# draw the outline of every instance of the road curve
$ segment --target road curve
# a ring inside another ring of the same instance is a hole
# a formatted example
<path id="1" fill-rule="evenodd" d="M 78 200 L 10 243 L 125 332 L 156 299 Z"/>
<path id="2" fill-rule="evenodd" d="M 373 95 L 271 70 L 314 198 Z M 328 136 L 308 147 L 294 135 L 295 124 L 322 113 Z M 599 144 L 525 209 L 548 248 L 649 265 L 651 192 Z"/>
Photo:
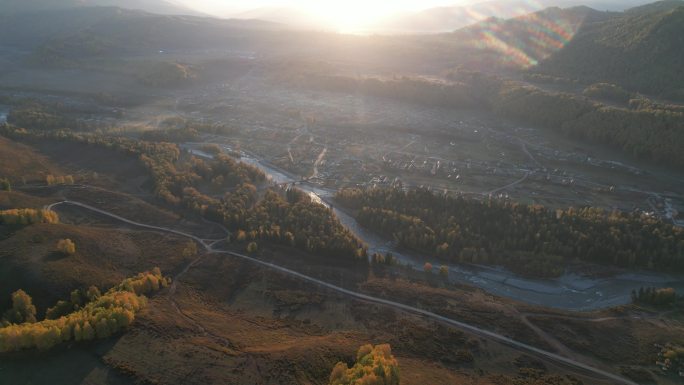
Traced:
<path id="1" fill-rule="evenodd" d="M 617 375 L 589 365 L 512 339 L 503 335 L 487 330 L 425 310 L 397 302 L 372 296 L 346 289 L 281 266 L 242 254 L 234 252 L 214 249 L 202 239 L 196 236 L 173 229 L 139 223 L 83 203 L 66 200 L 45 206 L 50 210 L 59 205 L 66 204 L 80 207 L 118 220 L 131 225 L 174 234 L 195 240 L 204 247 L 207 252 L 234 256 L 268 268 L 303 280 L 362 301 L 383 305 L 425 317 L 498 342 L 519 350 L 525 351 L 551 360 L 557 363 L 626 385 L 638 385 L 637 383 Z"/>
<path id="2" fill-rule="evenodd" d="M 203 239 L 193 235 L 172 229 L 145 224 L 133 221 L 114 214 L 83 203 L 67 200 L 51 204 L 45 207 L 45 209 L 50 210 L 59 205 L 66 204 L 81 207 L 118 220 L 122 222 L 136 226 L 175 234 L 184 237 L 190 238 L 198 242 L 208 251 L 212 251 Z"/>

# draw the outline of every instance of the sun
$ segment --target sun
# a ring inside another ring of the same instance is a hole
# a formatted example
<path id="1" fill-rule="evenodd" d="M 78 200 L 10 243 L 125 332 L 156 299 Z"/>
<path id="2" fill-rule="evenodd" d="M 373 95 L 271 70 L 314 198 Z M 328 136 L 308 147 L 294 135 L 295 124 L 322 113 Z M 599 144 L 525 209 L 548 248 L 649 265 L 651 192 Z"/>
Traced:
<path id="1" fill-rule="evenodd" d="M 353 32 L 362 30 L 387 17 L 396 11 L 396 7 L 391 2 L 367 0 L 325 1 L 320 0 L 316 1 L 303 1 L 302 8 L 306 9 L 311 15 L 339 32 Z"/>

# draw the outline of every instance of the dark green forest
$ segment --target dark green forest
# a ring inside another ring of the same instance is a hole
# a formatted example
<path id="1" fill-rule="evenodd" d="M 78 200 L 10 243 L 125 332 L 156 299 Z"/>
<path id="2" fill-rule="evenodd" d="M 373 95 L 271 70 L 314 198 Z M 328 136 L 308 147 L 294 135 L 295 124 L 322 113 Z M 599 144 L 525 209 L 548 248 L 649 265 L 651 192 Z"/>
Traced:
<path id="1" fill-rule="evenodd" d="M 540 66 L 530 70 L 537 73 L 580 80 L 587 83 L 594 82 L 609 82 L 618 84 L 628 89 L 678 100 L 684 99 L 684 78 L 681 73 L 684 66 L 684 57 L 681 53 L 684 42 L 684 1 L 663 1 L 631 9 L 625 12 L 612 14 L 599 22 L 585 22 L 570 42 L 562 49 L 541 62 Z"/>
<path id="2" fill-rule="evenodd" d="M 336 199 L 340 204 L 353 211 L 360 224 L 385 236 L 393 238 L 403 247 L 443 261 L 482 264 L 501 264 L 520 274 L 547 277 L 560 275 L 566 262 L 575 260 L 628 268 L 642 268 L 671 271 L 684 271 L 684 230 L 640 213 L 626 213 L 589 207 L 552 210 L 538 205 L 529 205 L 491 198 L 479 200 L 435 194 L 423 189 L 405 191 L 398 189 L 345 189 L 338 192 Z"/>

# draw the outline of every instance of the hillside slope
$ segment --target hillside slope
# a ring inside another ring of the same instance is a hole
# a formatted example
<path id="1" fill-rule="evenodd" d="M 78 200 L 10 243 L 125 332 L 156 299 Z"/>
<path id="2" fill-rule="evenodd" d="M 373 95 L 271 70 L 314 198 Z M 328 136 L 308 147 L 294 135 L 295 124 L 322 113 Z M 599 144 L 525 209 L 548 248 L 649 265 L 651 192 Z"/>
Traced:
<path id="1" fill-rule="evenodd" d="M 588 7 L 577 7 L 565 9 L 554 7 L 511 19 L 491 18 L 455 32 L 454 37 L 459 41 L 468 42 L 471 50 L 476 57 L 484 56 L 481 64 L 476 68 L 488 68 L 497 64 L 505 67 L 522 68 L 528 68 L 536 65 L 562 48 L 583 28 L 587 25 L 604 22 L 612 17 L 614 13 L 600 12 Z"/>
<path id="2" fill-rule="evenodd" d="M 393 16 L 382 22 L 378 29 L 385 31 L 395 31 L 403 33 L 434 33 L 452 31 L 484 20 L 491 17 L 502 19 L 509 19 L 536 12 L 542 11 L 547 8 L 568 8 L 586 6 L 598 10 L 620 11 L 648 2 L 643 0 L 629 0 L 625 1 L 607 0 L 548 0 L 531 2 L 522 0 L 493 0 L 464 5 L 439 7 L 426 9 L 416 12 L 408 12 Z"/>
<path id="3" fill-rule="evenodd" d="M 566 47 L 543 61 L 534 71 L 549 75 L 574 78 L 584 82 L 605 81 L 620 84 L 631 89 L 677 99 L 684 98 L 684 56 L 681 52 L 684 48 L 684 1 L 665 1 L 633 9 L 597 23 L 585 23 Z"/>

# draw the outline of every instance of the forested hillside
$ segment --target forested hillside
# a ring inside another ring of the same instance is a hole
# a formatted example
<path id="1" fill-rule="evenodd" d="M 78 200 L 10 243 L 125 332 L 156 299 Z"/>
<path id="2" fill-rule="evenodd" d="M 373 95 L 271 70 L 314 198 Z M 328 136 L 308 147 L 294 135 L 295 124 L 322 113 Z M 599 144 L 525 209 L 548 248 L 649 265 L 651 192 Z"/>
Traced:
<path id="1" fill-rule="evenodd" d="M 684 98 L 684 56 L 681 51 L 684 47 L 684 1 L 672 0 L 635 8 L 597 22 L 585 22 L 571 41 L 561 50 L 541 63 L 539 67 L 531 70 L 535 72 L 566 78 L 575 78 L 587 83 L 601 81 L 606 81 L 619 84 L 634 90 L 680 99 Z"/>

